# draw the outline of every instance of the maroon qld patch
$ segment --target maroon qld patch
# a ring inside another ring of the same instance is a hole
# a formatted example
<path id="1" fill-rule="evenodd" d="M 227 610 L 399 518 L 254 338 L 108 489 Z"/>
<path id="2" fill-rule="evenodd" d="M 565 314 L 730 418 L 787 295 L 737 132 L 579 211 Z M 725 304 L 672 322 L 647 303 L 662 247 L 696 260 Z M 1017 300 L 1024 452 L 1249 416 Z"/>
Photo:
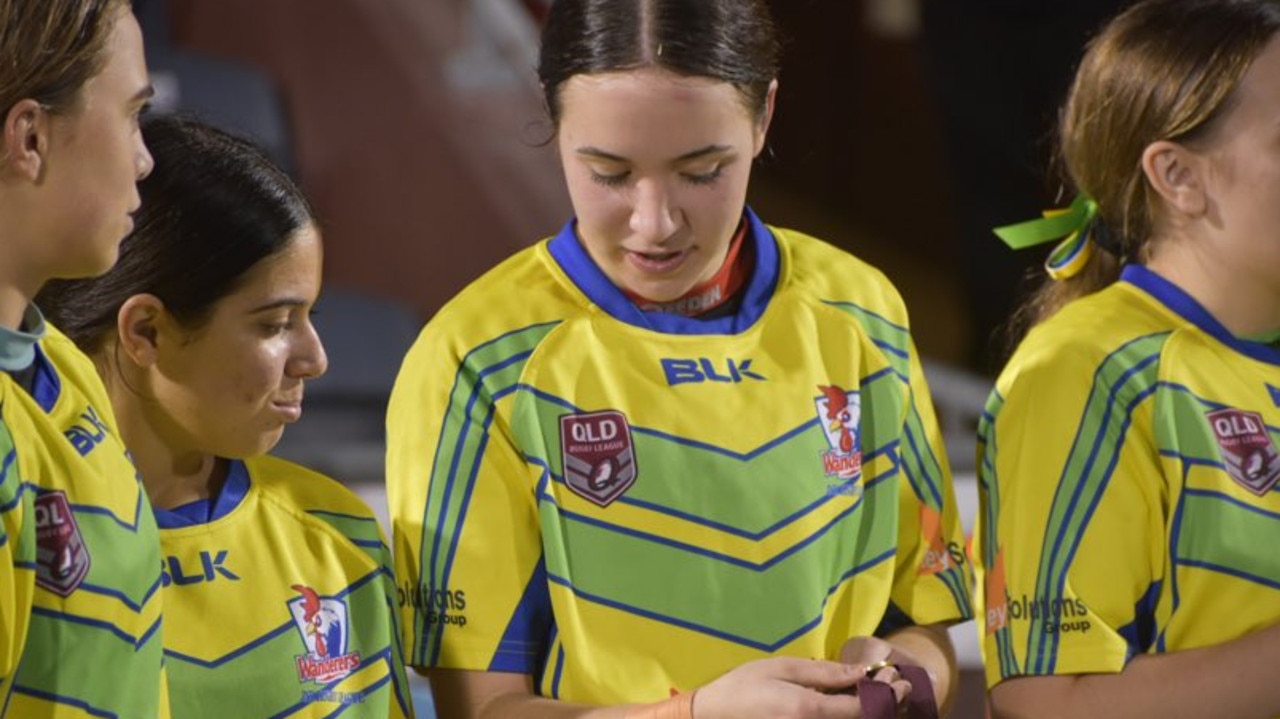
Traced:
<path id="1" fill-rule="evenodd" d="M 43 493 L 34 500 L 34 509 L 37 545 L 36 570 L 37 585 L 66 598 L 80 586 L 90 568 L 90 556 L 65 493 L 59 490 Z"/>
<path id="2" fill-rule="evenodd" d="M 1235 481 L 1257 495 L 1265 495 L 1280 479 L 1280 454 L 1268 432 L 1266 424 L 1259 413 L 1232 409 L 1221 409 L 1206 414 L 1215 435 L 1226 470 Z"/>
<path id="3" fill-rule="evenodd" d="M 560 417 L 560 431 L 565 483 L 573 492 L 604 508 L 624 493 L 635 483 L 637 472 L 632 436 L 628 422 L 621 412 L 610 410 L 584 414 L 564 415 Z"/>

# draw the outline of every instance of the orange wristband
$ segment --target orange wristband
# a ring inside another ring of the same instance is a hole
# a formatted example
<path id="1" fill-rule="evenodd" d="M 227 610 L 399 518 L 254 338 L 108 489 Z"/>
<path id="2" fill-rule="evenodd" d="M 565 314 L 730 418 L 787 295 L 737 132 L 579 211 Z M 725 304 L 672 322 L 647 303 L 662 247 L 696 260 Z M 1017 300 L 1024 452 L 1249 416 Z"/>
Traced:
<path id="1" fill-rule="evenodd" d="M 667 700 L 657 703 L 635 707 L 628 712 L 627 719 L 693 719 L 692 711 L 695 691 L 691 691 L 674 696 Z"/>

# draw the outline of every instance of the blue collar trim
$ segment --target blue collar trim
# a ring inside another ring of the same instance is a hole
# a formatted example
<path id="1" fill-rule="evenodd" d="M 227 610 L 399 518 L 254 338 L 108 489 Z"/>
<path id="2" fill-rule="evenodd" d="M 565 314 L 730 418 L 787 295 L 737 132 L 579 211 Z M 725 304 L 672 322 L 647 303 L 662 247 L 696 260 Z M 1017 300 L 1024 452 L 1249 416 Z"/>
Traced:
<path id="1" fill-rule="evenodd" d="M 579 242 L 575 232 L 576 220 L 571 220 L 548 245 L 554 259 L 579 289 L 594 303 L 615 319 L 634 326 L 667 334 L 690 335 L 732 335 L 744 332 L 757 322 L 765 311 L 778 283 L 780 274 L 780 253 L 776 238 L 749 207 L 744 212 L 749 228 L 747 240 L 753 243 L 755 262 L 751 277 L 743 291 L 742 303 L 733 315 L 704 320 L 663 312 L 646 312 L 641 310 L 617 287 L 606 277 Z"/>
<path id="2" fill-rule="evenodd" d="M 172 509 L 155 508 L 157 523 L 162 530 L 204 525 L 227 516 L 242 502 L 250 487 L 249 473 L 242 460 L 229 460 L 228 476 L 216 498 L 198 500 Z"/>
<path id="3" fill-rule="evenodd" d="M 1275 365 L 1280 365 L 1280 351 L 1269 345 L 1238 338 L 1229 331 L 1196 300 L 1176 285 L 1142 265 L 1130 264 L 1122 270 L 1121 279 L 1141 289 L 1202 330 L 1238 352 L 1256 360 Z"/>

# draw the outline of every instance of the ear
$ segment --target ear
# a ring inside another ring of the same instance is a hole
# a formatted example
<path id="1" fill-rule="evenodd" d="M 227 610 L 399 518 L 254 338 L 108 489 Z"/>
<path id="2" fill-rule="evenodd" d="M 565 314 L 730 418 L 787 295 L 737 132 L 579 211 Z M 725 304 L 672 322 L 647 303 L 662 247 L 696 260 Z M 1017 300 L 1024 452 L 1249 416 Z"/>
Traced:
<path id="1" fill-rule="evenodd" d="M 753 157 L 757 157 L 764 150 L 767 134 L 774 113 L 778 88 L 778 79 L 773 79 L 770 84 L 766 94 L 764 112 L 758 123 L 754 140 Z"/>
<path id="2" fill-rule="evenodd" d="M 153 366 L 159 359 L 159 336 L 161 332 L 161 325 L 166 319 L 164 304 L 159 298 L 150 294 L 140 294 L 129 297 L 121 307 L 117 315 L 117 337 L 122 351 L 136 365 L 143 368 Z"/>
<path id="3" fill-rule="evenodd" d="M 9 111 L 5 118 L 3 137 L 3 156 L 7 164 L 23 178 L 34 181 L 39 178 L 43 168 L 43 162 L 48 146 L 49 115 L 46 109 L 33 99 L 23 99 L 15 104 Z"/>
<path id="4" fill-rule="evenodd" d="M 1176 142 L 1163 140 L 1152 143 L 1144 150 L 1141 161 L 1143 171 L 1149 183 L 1171 209 L 1188 217 L 1197 217 L 1203 215 L 1208 207 L 1205 179 L 1206 165 L 1204 157 Z"/>

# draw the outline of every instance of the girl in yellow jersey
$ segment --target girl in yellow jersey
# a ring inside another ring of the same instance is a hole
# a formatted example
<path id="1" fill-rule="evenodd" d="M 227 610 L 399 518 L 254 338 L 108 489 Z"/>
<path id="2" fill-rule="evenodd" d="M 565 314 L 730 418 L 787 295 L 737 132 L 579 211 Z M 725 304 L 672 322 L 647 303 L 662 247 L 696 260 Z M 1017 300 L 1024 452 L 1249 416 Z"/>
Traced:
<path id="1" fill-rule="evenodd" d="M 162 672 L 159 545 L 155 522 L 119 436 L 102 385 L 88 359 L 45 321 L 31 298 L 51 278 L 95 276 L 111 268 L 140 202 L 135 184 L 152 166 L 136 121 L 152 92 L 145 67 L 140 29 L 125 0 L 61 0 L 57 2 L 0 1 L 0 108 L 3 112 L 0 153 L 0 427 L 0 717 L 168 716 Z"/>
<path id="2" fill-rule="evenodd" d="M 412 716 L 395 623 L 389 553 L 374 515 L 352 492 L 331 479 L 266 454 L 301 413 L 305 383 L 326 371 L 327 358 L 309 318 L 320 289 L 322 248 L 313 212 L 295 184 L 254 146 L 195 121 L 163 117 L 147 120 L 142 133 L 155 155 L 155 170 L 140 186 L 143 201 L 135 231 L 124 241 L 118 266 L 98 279 L 51 283 L 39 300 L 96 363 L 158 519 L 163 550 L 164 646 L 174 716 L 192 719 L 223 717 L 351 717 L 382 719 Z"/>
<path id="3" fill-rule="evenodd" d="M 764 0 L 555 0 L 543 31 L 539 72 L 575 215 L 558 234 L 513 256 L 460 293 L 432 319 L 404 362 L 388 408 L 388 479 L 407 660 L 428 673 L 442 718 L 856 718 L 897 712 L 895 698 L 945 711 L 953 692 L 954 660 L 945 627 L 969 617 L 968 579 L 950 478 L 902 298 L 881 272 L 823 241 L 764 223 L 745 203 L 752 162 L 762 152 L 777 96 L 778 46 Z M 844 693 L 869 673 L 879 680 Z"/>
<path id="4" fill-rule="evenodd" d="M 981 566 L 983 646 L 995 717 L 1164 719 L 1218 717 L 1267 719 L 1280 716 L 1280 687 L 1273 675 L 1280 658 L 1280 562 L 1273 547 L 1280 526 L 1280 106 L 1280 3 L 1270 0 L 1147 0 L 1119 15 L 1090 44 L 1062 113 L 1061 156 L 1077 200 L 1064 212 L 996 231 L 1015 246 L 1071 233 L 1049 259 L 1050 282 L 1026 312 L 1034 324 L 999 379 L 980 429 L 981 514 L 973 548 Z"/>

